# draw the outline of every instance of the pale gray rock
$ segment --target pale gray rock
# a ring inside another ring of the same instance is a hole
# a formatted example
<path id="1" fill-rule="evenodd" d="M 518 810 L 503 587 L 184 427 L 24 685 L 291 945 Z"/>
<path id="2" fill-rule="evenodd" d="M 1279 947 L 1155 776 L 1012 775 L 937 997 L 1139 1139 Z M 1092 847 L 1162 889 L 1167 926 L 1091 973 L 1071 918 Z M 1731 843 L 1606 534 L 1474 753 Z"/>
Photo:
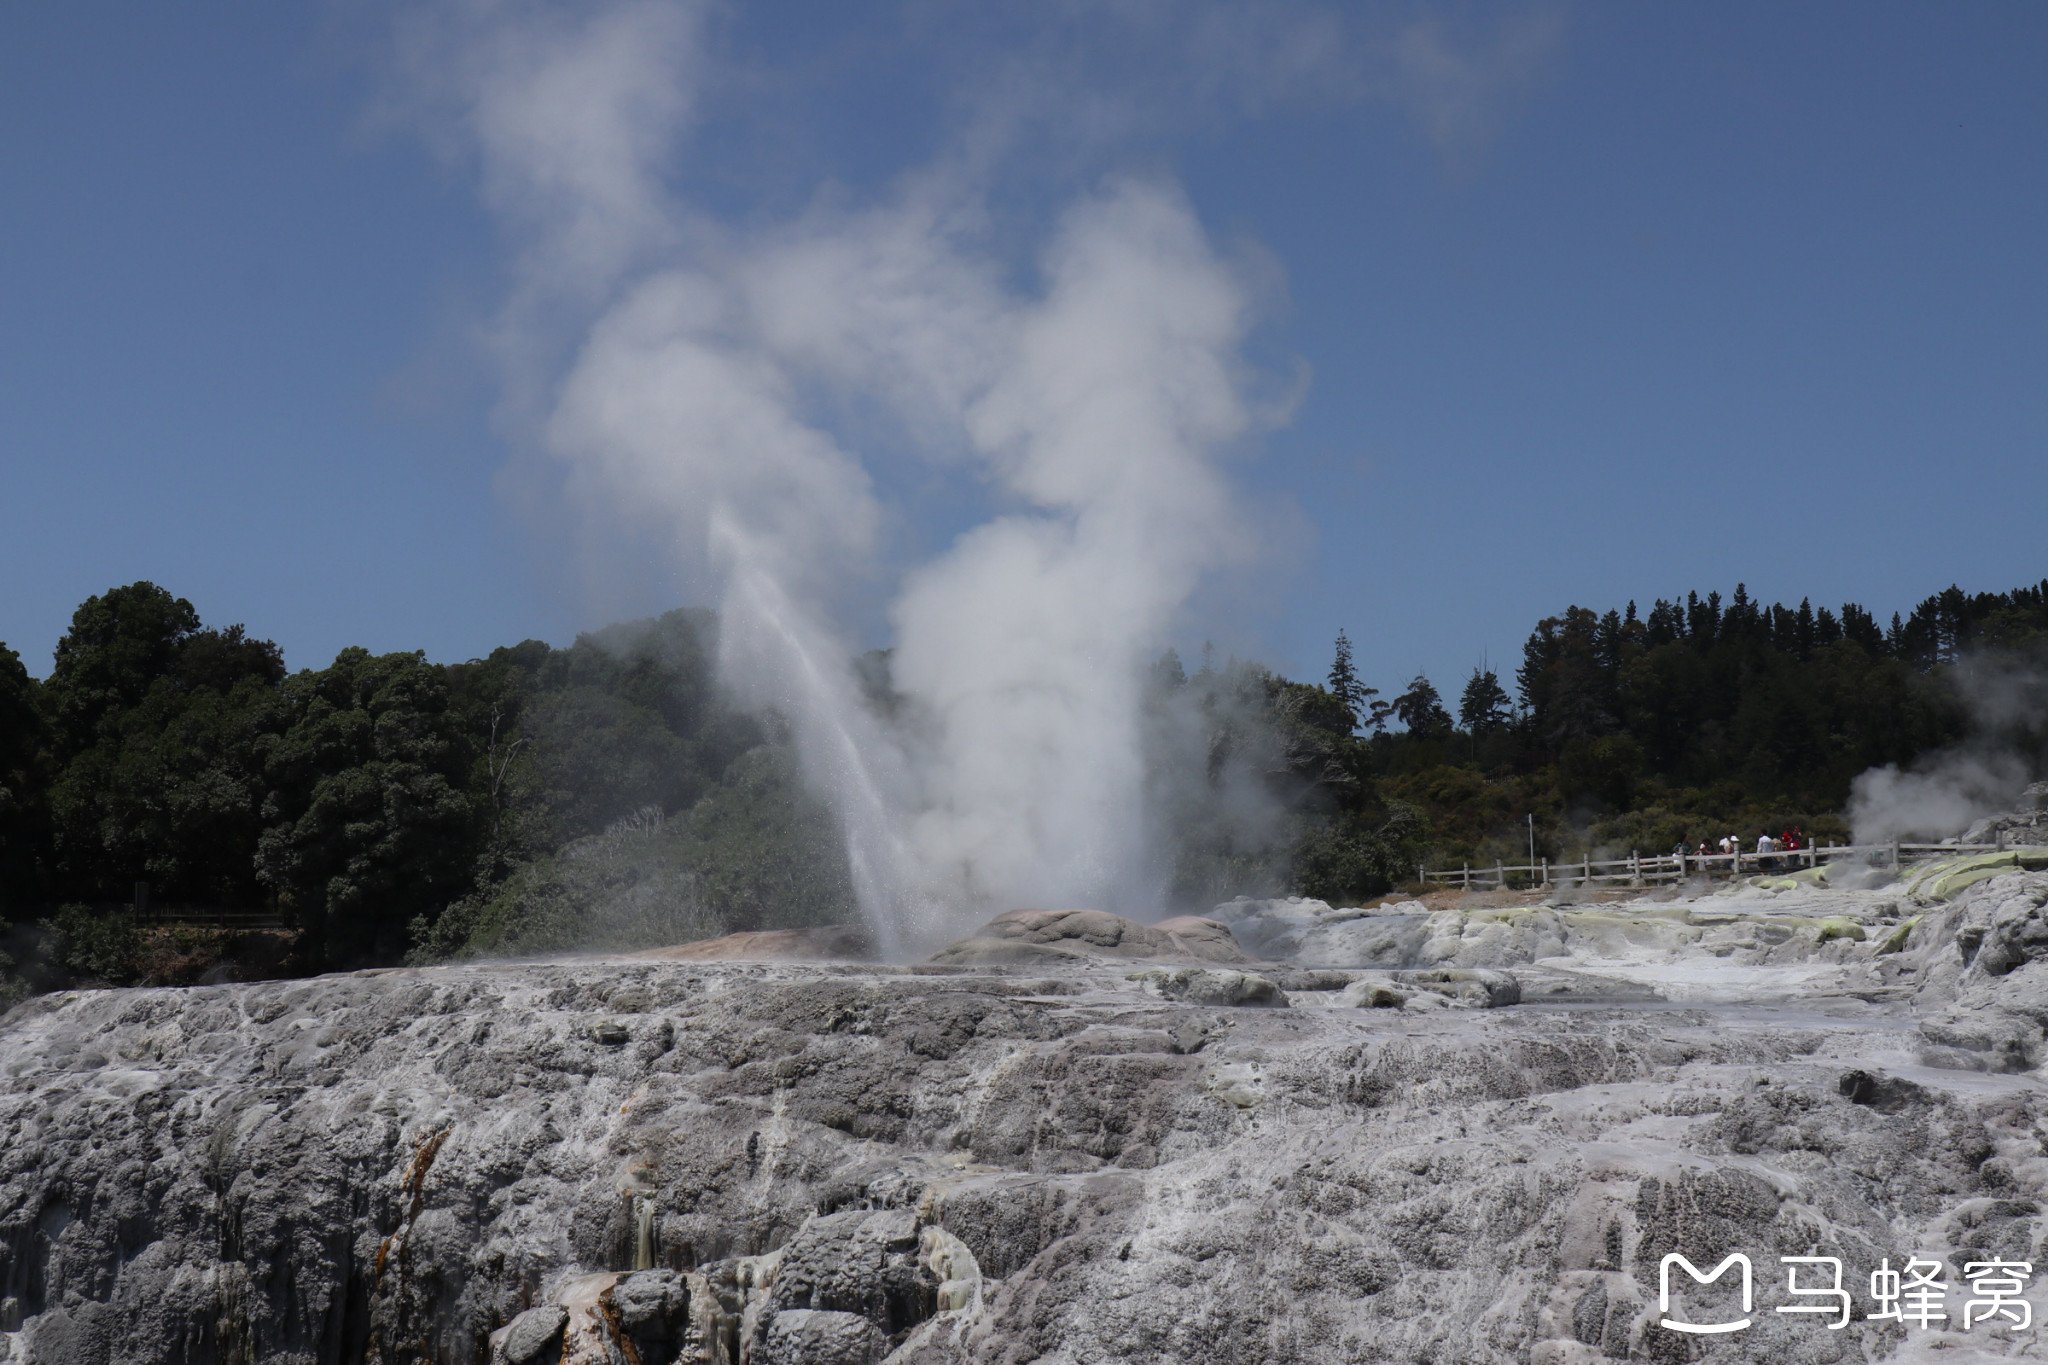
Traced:
<path id="1" fill-rule="evenodd" d="M 568 1311 L 560 1306 L 548 1305 L 527 1310 L 513 1319 L 506 1331 L 501 1349 L 506 1365 L 532 1365 L 557 1351 L 569 1319 Z"/>
<path id="2" fill-rule="evenodd" d="M 1190 916 L 1170 918 L 1153 926 L 1098 910 L 1024 910 L 1006 911 L 968 937 L 949 944 L 928 960 L 937 965 L 1045 964 L 1083 966 L 1094 961 L 1193 961 L 1231 964 L 1253 962 L 1224 924 L 1212 919 Z"/>
<path id="3" fill-rule="evenodd" d="M 1435 968 L 1393 973 L 1393 983 L 1442 996 L 1454 1004 L 1468 1007 L 1497 1008 L 1520 1003 L 1522 997 L 1520 981 L 1510 972 L 1486 969 Z"/>
<path id="4" fill-rule="evenodd" d="M 1985 817 L 1974 824 L 1959 837 L 1962 843 L 1987 843 L 2002 839 L 2009 846 L 2035 846 L 2048 844 L 2048 782 L 2036 782 L 2027 787 L 2014 810 Z"/>
<path id="5" fill-rule="evenodd" d="M 1240 900 L 1216 906 L 1211 916 L 1228 927 L 1249 952 L 1266 959 L 1284 960 L 1312 967 L 1386 968 L 1410 965 L 1420 960 L 1430 915 L 1422 903 L 1413 901 L 1372 908 L 1338 908 L 1317 900 L 1296 897 L 1282 900 Z"/>
<path id="6" fill-rule="evenodd" d="M 2038 1350 L 2033 1333 L 1914 1332 L 1875 1322 L 1841 1334 L 1788 1314 L 1778 1255 L 1837 1254 L 1856 1293 L 1882 1258 L 2039 1260 L 2048 1232 L 2047 874 L 2015 872 L 1913 914 L 1886 891 L 1746 888 L 1664 903 L 1446 912 L 1426 940 L 1459 945 L 1449 957 L 1370 970 L 1301 962 L 1257 970 L 1294 1008 L 1232 1008 L 1150 988 L 1178 974 L 1251 977 L 1242 964 L 1179 961 L 1152 973 L 1112 951 L 1028 964 L 937 967 L 613 959 L 408 970 L 182 990 L 83 991 L 29 1001 L 0 1020 L 0 1334 L 11 1365 L 324 1365 L 504 1359 L 540 1329 L 566 1365 L 780 1360 L 1023 1365 L 1663 1360 L 1846 1361 L 1995 1358 Z M 1706 1264 L 1739 1249 L 1758 1264 L 1754 1326 L 1703 1346 L 1658 1327 L 1658 1266 L 1668 1252 Z M 1565 950 L 1528 964 L 1465 958 L 1536 950 L 1556 937 Z"/>
<path id="7" fill-rule="evenodd" d="M 689 1287 L 683 1276 L 673 1269 L 657 1268 L 623 1276 L 610 1290 L 610 1300 L 625 1331 L 643 1341 L 670 1341 L 688 1324 Z"/>
<path id="8" fill-rule="evenodd" d="M 872 1324 L 880 1337 L 897 1341 L 934 1314 L 939 1281 L 920 1256 L 921 1227 L 912 1210 L 892 1209 L 876 1211 L 854 1210 L 817 1217 L 806 1223 L 785 1246 L 769 1300 L 777 1317 L 794 1309 L 856 1314 Z"/>
<path id="9" fill-rule="evenodd" d="M 1411 999 L 1413 992 L 1403 990 L 1393 985 L 1391 979 L 1363 979 L 1349 984 L 1343 988 L 1339 1003 L 1352 1008 L 1401 1008 Z"/>
<path id="10" fill-rule="evenodd" d="M 1134 978 L 1147 990 L 1165 999 L 1200 1005 L 1229 1006 L 1287 1006 L 1286 994 L 1272 980 L 1259 975 L 1236 971 L 1192 968 L 1174 969 L 1155 969 L 1136 974 Z"/>
<path id="11" fill-rule="evenodd" d="M 761 1359 L 764 1365 L 872 1365 L 881 1360 L 887 1346 L 880 1334 L 866 1318 L 847 1312 L 794 1309 L 777 1313 L 768 1331 Z"/>

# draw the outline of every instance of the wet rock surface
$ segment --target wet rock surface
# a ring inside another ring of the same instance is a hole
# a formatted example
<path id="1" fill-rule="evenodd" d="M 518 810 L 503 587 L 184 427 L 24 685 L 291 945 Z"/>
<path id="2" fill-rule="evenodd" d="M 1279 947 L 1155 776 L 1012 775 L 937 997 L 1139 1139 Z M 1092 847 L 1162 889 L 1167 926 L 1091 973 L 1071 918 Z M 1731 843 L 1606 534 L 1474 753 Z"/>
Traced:
<path id="1" fill-rule="evenodd" d="M 1120 952 L 913 967 L 624 959 L 391 971 L 242 986 L 76 993 L 28 1001 L 0 1024 L 0 1359 L 90 1365 L 124 1362 L 1235 1362 L 1973 1359 L 2040 1352 L 2035 1332 L 1961 1325 L 1964 1263 L 2001 1257 L 2043 1265 L 2048 1153 L 2040 1066 L 2048 1057 L 2048 875 L 2011 872 L 1932 905 L 1890 891 L 1762 890 L 1622 906 L 1480 908 L 1423 913 L 1407 956 L 1369 962 L 1173 960 Z M 1672 1252 L 1705 1267 L 1736 1250 L 1756 1262 L 1753 1325 L 1719 1337 L 1684 1336 L 1659 1326 L 1659 1265 Z M 1916 1254 L 1948 1264 L 1950 1320 L 1927 1329 L 1865 1319 L 1869 1271 Z M 1793 1314 L 1778 1256 L 1840 1256 L 1858 1319 L 1840 1332 Z"/>

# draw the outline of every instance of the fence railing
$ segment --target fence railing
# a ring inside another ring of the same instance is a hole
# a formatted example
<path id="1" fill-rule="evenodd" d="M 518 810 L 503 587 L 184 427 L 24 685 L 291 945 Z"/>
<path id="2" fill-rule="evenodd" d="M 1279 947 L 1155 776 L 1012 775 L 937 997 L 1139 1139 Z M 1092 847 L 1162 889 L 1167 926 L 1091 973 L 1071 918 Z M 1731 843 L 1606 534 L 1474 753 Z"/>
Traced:
<path id="1" fill-rule="evenodd" d="M 236 910 L 202 907 L 153 905 L 138 912 L 127 906 L 138 928 L 201 928 L 231 931 L 285 930 L 293 927 L 288 917 L 279 912 L 267 910 Z"/>
<path id="2" fill-rule="evenodd" d="M 2005 851 L 2003 837 L 1994 843 L 1942 844 L 1892 842 L 1877 844 L 1826 845 L 1767 853 L 1740 851 L 1723 854 L 1672 853 L 1646 856 L 1636 852 L 1619 859 L 1538 860 L 1532 864 L 1463 865 L 1454 869 L 1417 869 L 1419 881 L 1478 890 L 1551 886 L 1559 880 L 1574 884 L 1605 883 L 1633 886 L 1685 881 L 1695 877 L 1736 877 L 1772 872 L 1790 872 L 1845 858 L 1856 858 L 1870 865 L 1898 869 L 1910 861 L 1974 853 Z"/>
<path id="3" fill-rule="evenodd" d="M 132 900 L 128 902 L 100 902 L 91 906 L 96 912 L 111 914 L 126 913 L 138 928 L 203 928 L 230 931 L 288 930 L 295 927 L 291 917 L 275 909 L 235 908 L 162 901 L 155 899 L 150 882 L 139 880 L 134 883 Z"/>

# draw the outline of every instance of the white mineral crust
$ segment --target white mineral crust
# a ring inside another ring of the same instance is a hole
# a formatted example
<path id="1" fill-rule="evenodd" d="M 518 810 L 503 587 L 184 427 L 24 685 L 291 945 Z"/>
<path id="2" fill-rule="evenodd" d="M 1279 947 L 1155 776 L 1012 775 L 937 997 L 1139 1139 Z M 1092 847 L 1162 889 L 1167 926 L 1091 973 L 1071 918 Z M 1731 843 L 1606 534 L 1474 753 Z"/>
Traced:
<path id="1" fill-rule="evenodd" d="M 82 992 L 32 999 L 0 1023 L 0 1359 L 66 1365 L 448 1361 L 701 1362 L 1498 1362 L 1962 1360 L 2041 1353 L 2037 1328 L 1963 1322 L 1966 1261 L 2044 1262 L 2043 1039 L 2048 1017 L 2048 874 L 2014 872 L 1924 906 L 1892 889 L 1792 888 L 1598 904 L 1344 910 L 1296 900 L 1218 907 L 1251 962 L 1197 920 L 1154 934 L 1087 921 L 1085 943 L 1045 914 L 965 940 L 940 967 L 595 959 L 374 972 L 243 986 Z M 1674 1252 L 1705 1268 L 1737 1251 L 1755 1263 L 1755 1308 L 1742 1331 L 1690 1337 L 1660 1326 L 1659 1264 Z M 1947 1265 L 1949 1319 L 1925 1328 L 1867 1319 L 1869 1272 L 1915 1255 Z M 1791 1313 L 1781 1256 L 1836 1256 L 1858 1306 L 1847 1329 Z"/>

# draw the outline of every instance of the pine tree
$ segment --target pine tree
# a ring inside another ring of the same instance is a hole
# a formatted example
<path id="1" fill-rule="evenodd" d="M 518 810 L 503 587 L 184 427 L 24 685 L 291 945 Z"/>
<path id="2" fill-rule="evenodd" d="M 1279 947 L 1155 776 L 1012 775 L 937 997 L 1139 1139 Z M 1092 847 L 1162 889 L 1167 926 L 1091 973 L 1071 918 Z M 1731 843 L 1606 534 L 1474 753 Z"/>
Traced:
<path id="1" fill-rule="evenodd" d="M 1475 669 L 1461 696 L 1459 715 L 1460 722 L 1467 732 L 1476 736 L 1489 733 L 1506 725 L 1510 714 L 1510 699 L 1491 668 L 1480 667 Z"/>
<path id="2" fill-rule="evenodd" d="M 1186 685 L 1187 677 L 1184 666 L 1176 650 L 1169 647 L 1152 667 L 1152 680 L 1155 687 L 1168 692 Z"/>
<path id="3" fill-rule="evenodd" d="M 1334 660 L 1328 676 L 1327 690 L 1351 718 L 1355 730 L 1366 695 L 1376 695 L 1376 689 L 1362 689 L 1355 674 L 1352 662 L 1352 647 L 1345 632 L 1341 628 L 1335 639 Z"/>

